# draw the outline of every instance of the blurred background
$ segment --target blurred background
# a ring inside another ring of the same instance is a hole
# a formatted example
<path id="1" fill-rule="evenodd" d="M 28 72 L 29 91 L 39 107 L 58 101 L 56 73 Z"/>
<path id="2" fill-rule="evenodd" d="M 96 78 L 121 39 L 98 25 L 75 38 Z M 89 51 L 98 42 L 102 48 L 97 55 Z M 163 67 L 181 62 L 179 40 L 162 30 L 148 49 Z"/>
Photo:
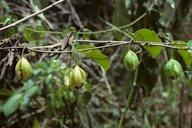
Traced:
<path id="1" fill-rule="evenodd" d="M 6 50 L 0 50 L 0 127 L 5 128 L 91 128 L 113 128 L 117 126 L 127 103 L 127 98 L 130 92 L 134 77 L 134 72 L 127 72 L 123 64 L 123 59 L 129 47 L 125 45 L 101 49 L 102 62 L 92 56 L 85 56 L 80 54 L 77 58 L 70 54 L 66 53 L 61 54 L 58 58 L 47 53 L 32 52 L 26 49 L 24 51 L 25 56 L 29 61 L 33 69 L 31 78 L 27 80 L 18 80 L 15 75 L 15 66 L 22 53 L 22 49 Z M 192 1 L 190 0 L 67 0 L 54 6 L 40 15 L 31 18 L 24 22 L 0 32 L 0 48 L 5 47 L 39 46 L 56 44 L 56 43 L 66 37 L 67 33 L 72 32 L 75 40 L 111 40 L 128 41 L 134 32 L 140 29 L 145 28 L 155 31 L 163 42 L 167 43 L 176 40 L 180 40 L 184 42 L 192 38 Z M 191 68 L 183 60 L 176 50 L 174 54 L 182 65 L 184 71 L 184 75 L 176 81 L 169 80 L 165 75 L 164 66 L 170 57 L 169 50 L 165 49 L 155 59 L 150 57 L 142 47 L 132 46 L 133 51 L 137 53 L 140 59 L 140 65 L 138 71 L 137 85 L 138 85 L 135 95 L 132 99 L 130 108 L 126 114 L 122 126 L 124 128 L 188 128 L 192 127 L 192 93 L 190 78 Z M 0 27 L 5 26 L 42 9 L 57 1 L 55 0 L 0 0 Z M 84 87 L 77 89 L 72 89 L 66 84 L 70 70 L 75 64 L 79 64 L 83 70 L 87 72 L 87 83 Z M 90 41 L 89 43 L 76 42 L 76 45 L 90 45 L 99 46 L 103 43 L 95 43 Z"/>

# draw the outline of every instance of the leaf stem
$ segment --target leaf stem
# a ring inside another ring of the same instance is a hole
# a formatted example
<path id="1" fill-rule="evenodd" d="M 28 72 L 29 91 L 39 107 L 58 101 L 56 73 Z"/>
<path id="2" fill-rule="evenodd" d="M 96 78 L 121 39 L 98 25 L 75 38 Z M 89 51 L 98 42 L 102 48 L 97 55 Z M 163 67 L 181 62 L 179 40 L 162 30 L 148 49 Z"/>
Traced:
<path id="1" fill-rule="evenodd" d="M 25 45 L 22 50 L 21 58 L 22 57 L 24 57 L 24 53 L 25 49 L 27 46 L 28 45 Z"/>

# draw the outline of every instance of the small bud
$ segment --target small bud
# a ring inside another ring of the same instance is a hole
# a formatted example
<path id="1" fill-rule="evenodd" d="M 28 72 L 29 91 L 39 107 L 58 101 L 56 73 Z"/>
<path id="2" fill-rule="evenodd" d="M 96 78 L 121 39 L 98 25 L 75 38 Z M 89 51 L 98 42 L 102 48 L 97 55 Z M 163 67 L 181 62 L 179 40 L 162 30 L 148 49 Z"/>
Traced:
<path id="1" fill-rule="evenodd" d="M 136 69 L 139 64 L 139 60 L 138 57 L 133 51 L 129 50 L 126 54 L 124 58 L 124 64 L 126 68 L 128 71 L 132 71 Z"/>
<path id="2" fill-rule="evenodd" d="M 170 59 L 167 63 L 165 67 L 165 69 L 167 76 L 171 79 L 176 80 L 178 77 L 182 75 L 182 67 L 179 62 L 174 59 Z"/>
<path id="3" fill-rule="evenodd" d="M 26 60 L 23 56 L 17 63 L 15 69 L 16 76 L 19 78 L 17 79 L 30 78 L 32 74 L 32 69 L 30 64 L 27 59 Z"/>
<path id="4" fill-rule="evenodd" d="M 77 67 L 76 65 L 72 72 L 70 76 L 70 86 L 72 87 L 79 88 L 85 84 L 86 82 L 86 78 L 87 76 L 84 70 L 82 69 L 77 65 Z"/>

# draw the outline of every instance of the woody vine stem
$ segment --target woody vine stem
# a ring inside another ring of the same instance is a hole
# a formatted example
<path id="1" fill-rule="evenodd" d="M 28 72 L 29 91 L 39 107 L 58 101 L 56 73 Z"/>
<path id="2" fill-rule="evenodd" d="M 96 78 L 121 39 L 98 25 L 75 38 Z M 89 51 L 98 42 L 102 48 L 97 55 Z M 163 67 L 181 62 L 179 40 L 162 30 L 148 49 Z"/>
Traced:
<path id="1" fill-rule="evenodd" d="M 132 41 L 134 40 L 126 41 L 109 41 L 105 40 L 101 41 L 97 40 L 73 40 L 73 42 L 88 43 L 96 43 L 107 44 L 105 45 L 99 46 L 92 48 L 88 48 L 75 51 L 78 52 L 87 51 L 91 50 L 107 48 L 123 45 L 130 44 L 134 45 L 149 46 L 154 47 L 152 46 L 164 47 L 179 50 L 192 50 L 188 47 L 180 47 L 174 46 L 172 45 L 177 43 L 171 43 L 155 42 L 139 41 Z M 45 50 L 43 49 L 52 48 L 50 49 L 62 46 L 62 43 L 58 43 L 53 45 L 39 46 L 26 46 L 25 48 L 31 51 L 33 51 L 43 53 L 56 53 L 54 54 L 61 53 L 70 53 L 74 51 L 65 51 L 67 50 L 61 51 L 51 51 Z M 1 47 L 0 50 L 17 49 L 22 49 L 25 47 L 21 46 L 14 46 L 12 47 Z M 187 44 L 185 43 L 179 43 L 182 44 Z"/>

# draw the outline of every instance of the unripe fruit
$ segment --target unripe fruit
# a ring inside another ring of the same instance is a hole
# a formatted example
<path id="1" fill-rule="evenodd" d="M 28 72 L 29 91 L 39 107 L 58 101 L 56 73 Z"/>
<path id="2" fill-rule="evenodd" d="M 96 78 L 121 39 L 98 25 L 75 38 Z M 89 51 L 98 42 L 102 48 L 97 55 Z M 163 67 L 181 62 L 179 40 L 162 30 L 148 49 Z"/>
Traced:
<path id="1" fill-rule="evenodd" d="M 82 69 L 77 65 L 77 67 L 76 65 L 70 76 L 70 86 L 72 87 L 79 88 L 83 86 L 86 82 L 86 78 L 87 76 L 84 70 Z"/>
<path id="2" fill-rule="evenodd" d="M 124 64 L 126 68 L 128 71 L 132 71 L 136 69 L 139 64 L 139 60 L 138 57 L 133 51 L 129 50 L 126 54 L 124 58 Z"/>
<path id="3" fill-rule="evenodd" d="M 17 79 L 30 78 L 32 74 L 32 69 L 30 64 L 27 59 L 26 60 L 23 56 L 17 63 L 15 69 L 16 76 L 19 78 Z"/>
<path id="4" fill-rule="evenodd" d="M 174 59 L 171 58 L 167 63 L 165 67 L 165 69 L 167 76 L 171 79 L 176 80 L 178 77 L 182 75 L 182 68 L 179 62 Z"/>

